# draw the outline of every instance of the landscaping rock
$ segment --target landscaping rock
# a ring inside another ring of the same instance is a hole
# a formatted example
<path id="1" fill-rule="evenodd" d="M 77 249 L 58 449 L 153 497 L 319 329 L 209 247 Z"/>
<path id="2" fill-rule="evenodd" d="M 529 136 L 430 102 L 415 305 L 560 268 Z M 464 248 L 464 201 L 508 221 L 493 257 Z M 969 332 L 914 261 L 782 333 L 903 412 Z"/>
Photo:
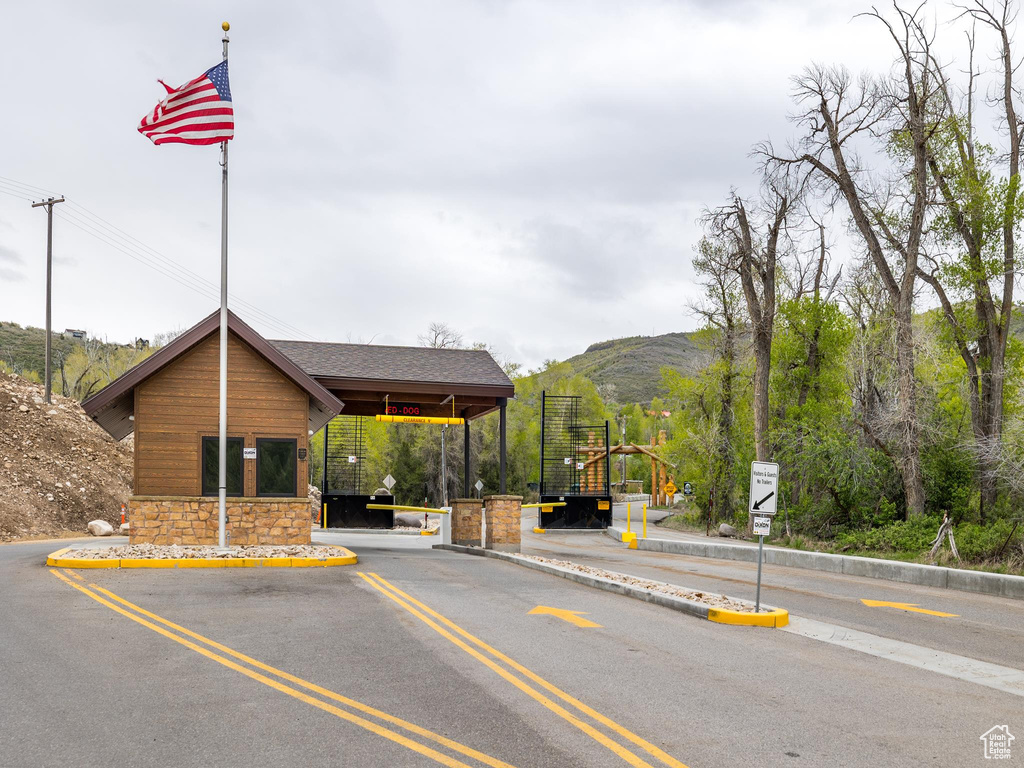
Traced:
<path id="1" fill-rule="evenodd" d="M 127 522 L 120 524 L 119 531 L 122 535 L 128 535 L 130 530 L 130 524 Z"/>
<path id="2" fill-rule="evenodd" d="M 87 527 L 90 534 L 97 536 L 111 536 L 114 532 L 113 526 L 106 521 L 97 519 L 89 522 Z"/>
<path id="3" fill-rule="evenodd" d="M 754 613 L 754 604 L 723 595 L 688 589 L 680 586 L 651 580 L 571 562 L 532 555 L 518 555 L 519 558 L 547 564 L 584 574 L 605 579 L 629 586 L 666 594 L 718 608 L 747 613 Z"/>
<path id="4" fill-rule="evenodd" d="M 719 528 L 719 535 L 725 537 L 737 537 L 737 530 L 732 526 L 726 523 L 722 523 Z"/>
<path id="5" fill-rule="evenodd" d="M 321 545 L 260 545 L 240 547 L 229 547 L 225 550 L 209 545 L 168 545 L 136 544 L 101 548 L 70 550 L 61 556 L 66 558 L 99 560 L 108 559 L 150 559 L 247 558 L 310 557 L 320 558 L 346 556 L 351 554 L 346 548 Z"/>

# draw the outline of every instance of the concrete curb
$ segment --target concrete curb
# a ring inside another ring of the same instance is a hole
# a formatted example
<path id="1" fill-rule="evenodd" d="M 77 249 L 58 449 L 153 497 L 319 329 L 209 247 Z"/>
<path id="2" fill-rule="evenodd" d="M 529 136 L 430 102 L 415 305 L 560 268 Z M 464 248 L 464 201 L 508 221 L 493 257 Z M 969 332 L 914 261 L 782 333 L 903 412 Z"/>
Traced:
<path id="1" fill-rule="evenodd" d="M 553 565 L 522 558 L 515 555 L 472 547 L 439 544 L 432 547 L 478 556 L 490 557 L 567 579 L 583 585 L 652 603 L 700 618 L 724 624 L 752 626 L 785 627 L 789 620 L 788 611 L 767 606 L 765 611 L 757 614 L 712 608 L 707 605 L 676 596 L 640 588 L 599 577 L 581 573 Z"/>
<path id="2" fill-rule="evenodd" d="M 357 528 L 313 528 L 313 532 L 344 534 L 365 534 L 388 535 L 406 535 L 417 536 L 422 534 L 422 529 L 399 530 L 387 529 Z"/>
<path id="3" fill-rule="evenodd" d="M 549 528 L 533 527 L 533 532 L 537 534 L 561 534 L 565 533 L 572 534 L 598 534 L 603 533 L 605 529 L 597 528 Z"/>
<path id="4" fill-rule="evenodd" d="M 191 568 L 271 567 L 329 567 L 357 564 L 358 556 L 347 548 L 341 547 L 349 554 L 344 556 L 317 558 L 313 557 L 277 558 L 198 558 L 152 559 L 130 558 L 108 559 L 72 558 L 61 557 L 72 547 L 67 547 L 50 554 L 46 561 L 47 566 L 77 569 L 131 568 L 160 569 Z"/>
<path id="5" fill-rule="evenodd" d="M 904 562 L 771 547 L 765 547 L 764 552 L 764 563 L 841 574 L 1020 599 L 1024 599 L 1024 577 Z M 757 547 L 710 542 L 648 538 L 635 540 L 629 547 L 641 550 L 756 563 Z M 606 533 L 617 541 L 624 541 L 625 532 L 610 527 Z"/>

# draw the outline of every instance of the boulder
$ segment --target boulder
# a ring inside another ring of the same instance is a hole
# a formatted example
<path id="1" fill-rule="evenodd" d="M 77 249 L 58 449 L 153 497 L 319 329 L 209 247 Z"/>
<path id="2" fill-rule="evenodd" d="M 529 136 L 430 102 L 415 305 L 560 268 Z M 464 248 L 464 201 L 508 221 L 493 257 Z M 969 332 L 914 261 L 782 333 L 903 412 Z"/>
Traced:
<path id="1" fill-rule="evenodd" d="M 90 534 L 97 536 L 108 536 L 113 535 L 114 531 L 113 526 L 106 521 L 97 519 L 89 522 L 87 527 Z"/>
<path id="2" fill-rule="evenodd" d="M 394 524 L 397 526 L 418 527 L 423 528 L 424 513 L 396 512 L 394 518 Z"/>
<path id="3" fill-rule="evenodd" d="M 127 522 L 120 524 L 119 530 L 120 534 L 124 535 L 128 535 L 130 531 L 130 524 Z"/>
<path id="4" fill-rule="evenodd" d="M 732 526 L 726 523 L 722 523 L 719 528 L 719 535 L 725 537 L 737 537 L 737 530 Z"/>

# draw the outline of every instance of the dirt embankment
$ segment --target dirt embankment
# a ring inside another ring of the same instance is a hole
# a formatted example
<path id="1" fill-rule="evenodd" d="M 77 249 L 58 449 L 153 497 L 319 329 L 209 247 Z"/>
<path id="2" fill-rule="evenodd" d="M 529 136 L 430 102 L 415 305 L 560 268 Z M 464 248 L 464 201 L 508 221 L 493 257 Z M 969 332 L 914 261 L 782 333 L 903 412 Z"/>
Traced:
<path id="1" fill-rule="evenodd" d="M 50 406 L 45 405 L 43 387 L 16 376 L 0 373 L 0 541 L 51 535 L 58 536 L 71 531 L 85 535 L 89 520 L 104 519 L 116 527 L 120 520 L 120 507 L 131 494 L 133 448 L 131 439 L 118 443 L 87 417 L 77 401 L 54 395 Z"/>

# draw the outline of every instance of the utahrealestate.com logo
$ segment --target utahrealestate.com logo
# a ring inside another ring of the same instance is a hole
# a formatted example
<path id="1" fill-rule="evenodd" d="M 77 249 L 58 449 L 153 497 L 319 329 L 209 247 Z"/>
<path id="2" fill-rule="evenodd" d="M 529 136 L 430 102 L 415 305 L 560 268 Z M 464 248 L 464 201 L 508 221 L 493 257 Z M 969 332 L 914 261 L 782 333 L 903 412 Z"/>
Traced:
<path id="1" fill-rule="evenodd" d="M 1011 743 L 1015 738 L 1009 731 L 1007 725 L 998 725 L 993 727 L 983 734 L 980 738 L 984 743 L 984 755 L 985 759 L 1009 759 L 1011 756 Z"/>

